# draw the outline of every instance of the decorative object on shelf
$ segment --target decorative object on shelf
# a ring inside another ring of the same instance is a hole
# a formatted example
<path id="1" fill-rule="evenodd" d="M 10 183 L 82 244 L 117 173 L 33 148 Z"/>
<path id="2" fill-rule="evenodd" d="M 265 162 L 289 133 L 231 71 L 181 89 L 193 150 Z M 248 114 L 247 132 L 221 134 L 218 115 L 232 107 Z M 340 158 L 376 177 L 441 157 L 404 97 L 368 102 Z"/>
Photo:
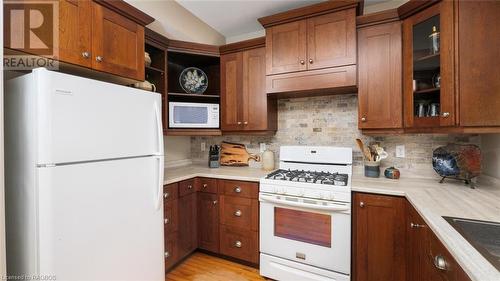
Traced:
<path id="1" fill-rule="evenodd" d="M 389 179 L 399 179 L 400 177 L 400 170 L 392 166 L 390 167 L 385 169 L 384 174 L 385 177 Z"/>
<path id="2" fill-rule="evenodd" d="M 376 178 L 380 177 L 380 161 L 369 161 L 365 160 L 364 163 L 364 173 L 365 177 L 369 177 Z"/>
<path id="3" fill-rule="evenodd" d="M 151 66 L 152 61 L 149 53 L 147 52 L 145 52 L 145 66 L 147 67 Z"/>
<path id="4" fill-rule="evenodd" d="M 436 26 L 433 26 L 432 28 L 432 32 L 429 36 L 430 50 L 430 55 L 437 54 L 440 52 L 440 32 L 438 32 Z"/>
<path id="5" fill-rule="evenodd" d="M 220 158 L 220 147 L 217 145 L 212 145 L 214 146 L 210 146 L 209 155 L 209 168 L 219 168 L 220 166 L 219 160 Z"/>
<path id="6" fill-rule="evenodd" d="M 262 154 L 262 166 L 263 170 L 267 171 L 271 171 L 275 169 L 274 154 L 274 152 L 268 149 L 266 149 Z"/>
<path id="7" fill-rule="evenodd" d="M 445 146 L 439 147 L 433 151 L 432 164 L 434 169 L 442 178 L 439 183 L 443 183 L 446 178 L 451 178 L 459 180 L 463 180 L 466 184 L 470 184 L 470 188 L 475 188 L 474 183 L 470 180 L 480 175 L 481 169 L 481 153 L 478 146 L 471 144 L 464 145 L 458 144 L 449 144 Z"/>
<path id="8" fill-rule="evenodd" d="M 440 73 L 436 73 L 433 77 L 433 83 L 435 88 L 440 88 L 440 79 L 441 81 Z"/>
<path id="9" fill-rule="evenodd" d="M 133 83 L 133 87 L 144 90 L 149 91 L 156 92 L 156 86 L 148 81 L 146 80 L 144 81 L 135 83 L 134 85 Z"/>
<path id="10" fill-rule="evenodd" d="M 193 94 L 203 94 L 206 90 L 208 86 L 208 78 L 206 74 L 200 69 L 195 67 L 189 67 L 184 69 L 181 73 L 179 77 L 179 82 L 181 87 L 186 93 Z"/>
<path id="11" fill-rule="evenodd" d="M 224 166 L 249 166 L 249 160 L 252 159 L 258 162 L 260 161 L 260 156 L 253 154 L 248 153 L 244 144 L 226 142 L 222 142 L 221 147 L 220 160 L 220 164 Z"/>

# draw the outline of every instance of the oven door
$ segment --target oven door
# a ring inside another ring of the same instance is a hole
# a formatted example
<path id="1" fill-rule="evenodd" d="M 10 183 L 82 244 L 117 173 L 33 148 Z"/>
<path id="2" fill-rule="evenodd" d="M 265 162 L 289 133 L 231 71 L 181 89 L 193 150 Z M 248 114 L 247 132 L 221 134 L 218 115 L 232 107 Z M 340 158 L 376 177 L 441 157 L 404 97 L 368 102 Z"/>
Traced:
<path id="1" fill-rule="evenodd" d="M 330 201 L 265 193 L 259 193 L 260 207 L 260 249 L 262 253 L 345 274 L 350 274 L 351 224 L 351 210 L 350 203 Z"/>

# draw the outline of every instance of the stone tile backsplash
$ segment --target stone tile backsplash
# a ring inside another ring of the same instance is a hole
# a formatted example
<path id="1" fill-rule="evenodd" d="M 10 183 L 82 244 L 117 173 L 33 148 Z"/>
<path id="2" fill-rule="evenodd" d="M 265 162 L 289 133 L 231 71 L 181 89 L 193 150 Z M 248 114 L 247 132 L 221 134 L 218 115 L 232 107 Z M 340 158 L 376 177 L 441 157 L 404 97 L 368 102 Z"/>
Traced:
<path id="1" fill-rule="evenodd" d="M 191 155 L 194 160 L 208 160 L 208 151 L 201 152 L 201 143 L 205 141 L 207 149 L 211 145 L 226 141 L 241 143 L 245 144 L 250 153 L 260 153 L 260 143 L 266 143 L 267 147 L 275 152 L 275 160 L 279 161 L 279 146 L 284 145 L 308 145 L 353 147 L 354 166 L 362 166 L 363 158 L 355 142 L 355 138 L 361 138 L 365 143 L 378 142 L 385 148 L 390 156 L 381 162 L 383 166 L 394 166 L 404 169 L 428 169 L 431 165 L 432 152 L 436 147 L 450 143 L 472 143 L 480 145 L 480 136 L 476 135 L 415 134 L 407 135 L 365 136 L 357 128 L 357 95 L 343 95 L 292 99 L 278 100 L 278 132 L 273 136 L 227 135 L 215 137 L 191 137 Z M 406 158 L 395 158 L 396 145 L 405 145 Z M 258 167 L 261 163 L 253 163 L 249 165 Z"/>

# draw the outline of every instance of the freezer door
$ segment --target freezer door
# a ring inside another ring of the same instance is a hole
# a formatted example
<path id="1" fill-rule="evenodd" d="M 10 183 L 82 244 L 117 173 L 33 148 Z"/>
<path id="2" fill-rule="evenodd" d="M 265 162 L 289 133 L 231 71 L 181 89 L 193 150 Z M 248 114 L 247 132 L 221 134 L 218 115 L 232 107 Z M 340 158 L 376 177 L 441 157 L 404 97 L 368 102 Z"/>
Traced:
<path id="1" fill-rule="evenodd" d="M 163 138 L 161 118 L 161 95 L 137 89 L 41 69 L 37 69 L 33 73 L 38 92 L 34 98 L 38 99 L 37 106 L 38 164 L 68 163 L 99 159 L 108 159 L 124 157 L 150 155 L 163 155 Z"/>
<path id="2" fill-rule="evenodd" d="M 39 274 L 43 276 L 56 276 L 57 280 L 164 280 L 162 184 L 163 170 L 163 157 L 145 157 L 140 158 L 57 166 L 48 168 L 38 168 L 39 178 L 39 212 L 38 216 L 39 234 L 38 242 L 39 250 L 38 258 Z"/>

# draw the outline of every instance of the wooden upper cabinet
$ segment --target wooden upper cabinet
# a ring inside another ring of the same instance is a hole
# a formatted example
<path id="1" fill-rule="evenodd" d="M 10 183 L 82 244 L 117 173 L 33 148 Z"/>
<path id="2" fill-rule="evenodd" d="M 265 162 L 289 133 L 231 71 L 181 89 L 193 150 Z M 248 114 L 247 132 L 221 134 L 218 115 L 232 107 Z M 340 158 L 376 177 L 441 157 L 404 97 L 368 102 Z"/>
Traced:
<path id="1" fill-rule="evenodd" d="M 442 1 L 405 19 L 403 23 L 403 41 L 404 113 L 404 123 L 406 128 L 426 128 L 455 126 L 457 116 L 455 108 L 456 101 L 454 67 L 454 60 L 455 56 L 454 47 L 454 1 Z M 437 37 L 437 33 L 439 38 L 436 43 L 432 44 L 432 38 Z M 433 113 L 432 107 L 437 109 Z"/>
<path id="2" fill-rule="evenodd" d="M 360 193 L 355 193 L 353 207 L 354 214 L 353 221 L 353 249 L 354 253 L 353 262 L 353 280 L 363 281 L 368 280 L 401 281 L 405 280 L 406 266 L 405 251 L 406 247 L 405 226 L 405 199 L 401 197 L 386 196 Z"/>
<path id="3" fill-rule="evenodd" d="M 459 33 L 458 40 L 458 75 L 460 115 L 459 121 L 460 125 L 468 127 L 477 126 L 500 126 L 500 69 L 498 65 L 500 58 L 500 28 L 500 1 L 456 1 Z"/>
<path id="4" fill-rule="evenodd" d="M 356 12 L 354 8 L 349 9 L 307 19 L 307 69 L 316 69 L 356 64 Z"/>
<path id="5" fill-rule="evenodd" d="M 277 74 L 305 70 L 307 69 L 306 60 L 306 34 L 307 24 L 305 19 L 298 21 L 271 27 L 266 30 L 266 36 L 267 74 Z"/>
<path id="6" fill-rule="evenodd" d="M 111 10 L 98 4 L 93 3 L 93 19 L 92 23 L 93 35 L 92 47 L 93 45 L 93 68 L 99 70 L 139 80 L 144 80 L 144 27 L 131 20 L 126 18 Z"/>
<path id="7" fill-rule="evenodd" d="M 78 65 L 88 67 L 92 67 L 92 42 L 91 38 L 92 34 L 92 2 L 87 0 L 61 0 L 59 3 L 59 52 L 58 56 L 59 60 Z"/>
<path id="8" fill-rule="evenodd" d="M 369 26 L 358 29 L 358 97 L 359 101 L 358 120 L 358 128 L 364 129 L 402 128 L 402 64 L 401 21 L 393 22 Z"/>
<path id="9" fill-rule="evenodd" d="M 242 53 L 237 53 L 225 54 L 221 56 L 221 129 L 224 131 L 233 131 L 240 130 L 242 126 L 242 113 L 241 109 L 242 103 L 242 71 L 243 67 L 242 58 Z"/>

